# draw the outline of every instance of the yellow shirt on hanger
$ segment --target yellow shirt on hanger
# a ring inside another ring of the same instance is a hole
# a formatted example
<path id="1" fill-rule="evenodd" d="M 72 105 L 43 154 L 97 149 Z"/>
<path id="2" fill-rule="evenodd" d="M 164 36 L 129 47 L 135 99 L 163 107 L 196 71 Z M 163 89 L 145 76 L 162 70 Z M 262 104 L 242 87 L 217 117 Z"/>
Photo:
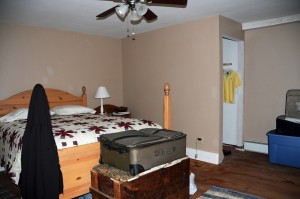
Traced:
<path id="1" fill-rule="evenodd" d="M 236 88 L 240 86 L 240 79 L 237 73 L 234 71 L 233 70 L 227 71 L 224 70 L 223 75 L 223 98 L 225 103 L 234 103 L 235 89 Z"/>

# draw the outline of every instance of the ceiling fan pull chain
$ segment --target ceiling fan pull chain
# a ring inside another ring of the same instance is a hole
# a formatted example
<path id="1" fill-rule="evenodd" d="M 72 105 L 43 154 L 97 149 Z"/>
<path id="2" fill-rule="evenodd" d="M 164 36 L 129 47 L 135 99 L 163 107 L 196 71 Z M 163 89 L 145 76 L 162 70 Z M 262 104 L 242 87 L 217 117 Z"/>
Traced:
<path id="1" fill-rule="evenodd" d="M 131 37 L 130 36 L 129 27 L 129 22 L 128 15 L 126 19 L 127 23 L 127 38 Z"/>
<path id="2" fill-rule="evenodd" d="M 130 36 L 129 33 L 129 29 L 127 27 L 127 38 L 131 37 Z"/>
<path id="3" fill-rule="evenodd" d="M 135 37 L 134 24 L 132 24 L 132 40 L 136 40 Z"/>

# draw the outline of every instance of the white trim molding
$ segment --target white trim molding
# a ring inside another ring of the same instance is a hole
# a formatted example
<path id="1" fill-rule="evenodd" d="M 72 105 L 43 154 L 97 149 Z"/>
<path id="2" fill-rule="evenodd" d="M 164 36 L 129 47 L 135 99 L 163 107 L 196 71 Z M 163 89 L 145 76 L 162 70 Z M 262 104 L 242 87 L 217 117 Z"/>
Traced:
<path id="1" fill-rule="evenodd" d="M 244 144 L 244 148 L 247 152 L 248 151 L 263 153 L 268 154 L 268 145 L 267 143 L 263 143 L 254 141 L 245 141 Z"/>
<path id="2" fill-rule="evenodd" d="M 297 15 L 294 15 L 283 17 L 271 19 L 258 21 L 245 23 L 242 24 L 242 30 L 246 30 L 265 27 L 276 25 L 277 25 L 294 22 L 300 21 L 300 14 L 295 14 Z"/>
<path id="3" fill-rule="evenodd" d="M 186 154 L 189 158 L 198 160 L 214 164 L 219 164 L 219 155 L 217 153 L 213 153 L 204 151 L 198 150 L 191 148 L 186 148 Z M 197 154 L 197 158 L 196 156 Z"/>

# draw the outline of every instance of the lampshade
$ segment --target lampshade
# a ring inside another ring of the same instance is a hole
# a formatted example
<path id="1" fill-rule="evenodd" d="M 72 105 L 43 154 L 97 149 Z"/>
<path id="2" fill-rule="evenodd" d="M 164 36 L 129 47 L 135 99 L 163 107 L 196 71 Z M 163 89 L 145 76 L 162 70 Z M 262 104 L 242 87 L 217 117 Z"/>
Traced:
<path id="1" fill-rule="evenodd" d="M 137 14 L 140 16 L 144 16 L 142 15 L 146 14 L 147 10 L 148 10 L 148 6 L 145 4 L 137 3 L 135 4 L 135 8 L 137 12 Z"/>
<path id="2" fill-rule="evenodd" d="M 128 5 L 122 4 L 124 5 L 119 5 L 119 6 L 115 8 L 116 12 L 120 17 L 124 18 L 128 11 Z"/>
<path id="3" fill-rule="evenodd" d="M 139 16 L 136 10 L 132 10 L 131 13 L 130 19 L 133 21 L 137 21 L 141 19 L 141 18 L 140 14 Z"/>
<path id="4" fill-rule="evenodd" d="M 101 86 L 99 87 L 98 87 L 95 97 L 96 98 L 102 98 L 100 99 L 109 98 L 110 97 L 110 93 L 109 95 L 107 88 L 106 90 L 106 87 Z"/>

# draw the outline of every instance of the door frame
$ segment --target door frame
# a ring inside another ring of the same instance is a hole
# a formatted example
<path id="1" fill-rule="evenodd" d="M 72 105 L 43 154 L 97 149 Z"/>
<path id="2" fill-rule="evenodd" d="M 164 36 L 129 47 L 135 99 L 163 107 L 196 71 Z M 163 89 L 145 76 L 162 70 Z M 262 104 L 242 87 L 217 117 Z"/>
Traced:
<path id="1" fill-rule="evenodd" d="M 241 82 L 238 93 L 239 97 L 239 99 L 237 102 L 237 123 L 236 146 L 241 147 L 243 147 L 244 124 L 244 41 L 228 36 L 224 35 L 222 37 L 222 50 L 223 48 L 223 39 L 228 39 L 234 41 L 238 43 L 238 72 Z M 222 130 L 222 137 L 221 139 L 223 144 L 223 131 L 225 130 Z M 222 127 L 223 125 L 223 114 L 221 115 L 222 119 Z M 223 50 L 222 52 L 222 64 L 223 62 Z M 223 64 L 221 68 L 223 74 Z M 223 111 L 223 106 L 222 108 L 222 113 Z M 223 79 L 223 75 L 221 76 Z M 222 87 L 223 87 L 223 83 L 222 83 Z M 223 82 L 222 80 L 220 81 Z"/>

